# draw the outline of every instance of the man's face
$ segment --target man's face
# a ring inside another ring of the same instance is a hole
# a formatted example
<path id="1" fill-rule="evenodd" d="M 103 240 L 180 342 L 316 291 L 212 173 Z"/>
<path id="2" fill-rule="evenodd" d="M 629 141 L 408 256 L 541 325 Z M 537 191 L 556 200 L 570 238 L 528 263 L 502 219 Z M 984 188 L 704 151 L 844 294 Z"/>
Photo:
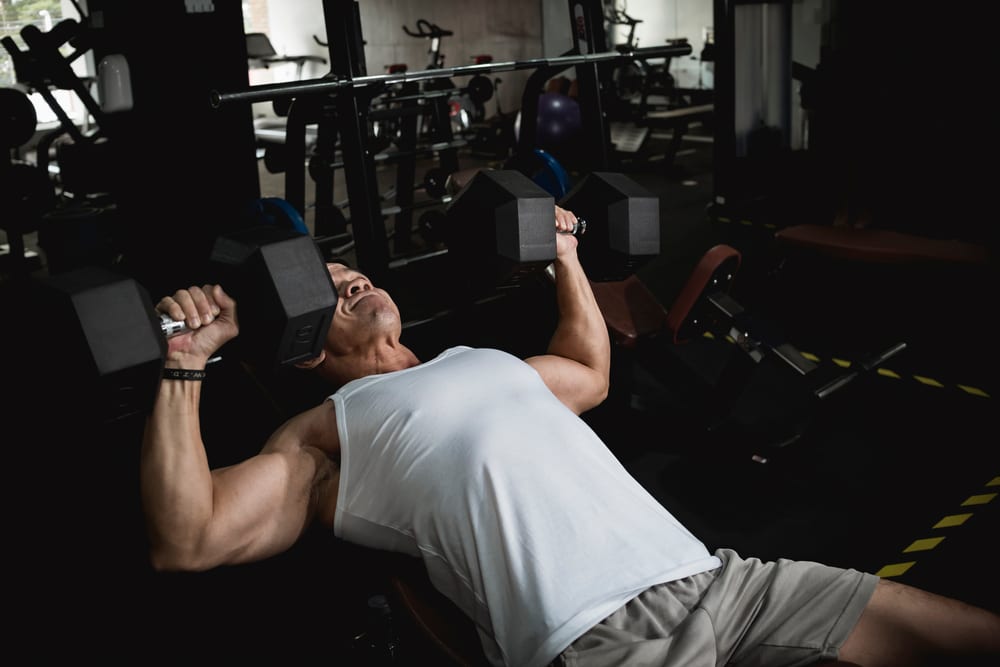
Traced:
<path id="1" fill-rule="evenodd" d="M 338 299 L 328 338 L 328 346 L 338 350 L 349 349 L 369 341 L 391 335 L 398 337 L 401 331 L 401 317 L 397 306 L 387 292 L 374 286 L 364 274 L 342 264 L 328 262 L 327 266 L 338 293 Z"/>

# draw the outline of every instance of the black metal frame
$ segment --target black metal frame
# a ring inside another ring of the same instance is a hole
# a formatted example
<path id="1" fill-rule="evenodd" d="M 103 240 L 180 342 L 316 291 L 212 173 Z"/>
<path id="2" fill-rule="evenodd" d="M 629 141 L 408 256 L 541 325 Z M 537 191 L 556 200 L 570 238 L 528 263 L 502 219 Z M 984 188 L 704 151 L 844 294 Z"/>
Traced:
<path id="1" fill-rule="evenodd" d="M 574 36 L 574 47 L 562 56 L 369 75 L 365 63 L 363 34 L 357 0 L 324 0 L 323 4 L 332 72 L 324 78 L 252 86 L 236 91 L 211 91 L 210 102 L 215 109 L 230 104 L 294 99 L 293 107 L 309 99 L 327 99 L 318 118 L 322 134 L 325 121 L 332 118 L 341 143 L 342 163 L 352 165 L 345 174 L 354 244 L 359 266 L 375 281 L 385 279 L 390 267 L 390 250 L 383 220 L 374 156 L 368 148 L 369 105 L 390 86 L 440 79 L 519 70 L 535 70 L 526 87 L 522 103 L 522 122 L 518 150 L 528 150 L 535 136 L 533 122 L 537 114 L 537 90 L 547 78 L 570 67 L 576 67 L 582 123 L 588 128 L 584 138 L 589 170 L 606 170 L 609 166 L 610 131 L 603 111 L 602 66 L 624 59 L 636 59 L 689 54 L 690 45 L 671 45 L 623 51 L 607 52 L 603 7 L 600 0 L 569 0 L 570 27 Z M 295 185 L 295 193 L 304 192 L 304 182 L 290 180 L 304 177 L 288 174 L 285 183 Z M 306 102 L 304 106 L 312 109 L 315 114 L 315 104 Z M 290 158 L 288 165 L 303 163 Z M 410 177 L 398 192 L 403 194 Z M 297 206 L 304 206 L 304 202 L 291 202 Z M 290 157 L 305 158 L 301 153 Z"/>

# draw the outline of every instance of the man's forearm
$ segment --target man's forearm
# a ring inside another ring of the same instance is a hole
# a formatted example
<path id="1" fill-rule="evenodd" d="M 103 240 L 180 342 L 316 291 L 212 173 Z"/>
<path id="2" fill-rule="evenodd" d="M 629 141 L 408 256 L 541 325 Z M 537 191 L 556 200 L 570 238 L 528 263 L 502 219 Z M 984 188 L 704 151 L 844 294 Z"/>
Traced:
<path id="1" fill-rule="evenodd" d="M 606 325 L 584 270 L 580 263 L 577 254 L 573 254 L 566 257 L 558 258 L 553 264 L 559 315 L 559 320 L 548 349 L 549 353 L 572 359 L 608 376 L 610 367 L 610 341 Z"/>
<path id="2" fill-rule="evenodd" d="M 170 569 L 183 568 L 185 560 L 200 542 L 204 530 L 212 516 L 213 498 L 212 477 L 200 432 L 199 406 L 201 387 L 199 382 L 164 380 L 146 425 L 141 460 L 141 492 L 154 567 Z"/>

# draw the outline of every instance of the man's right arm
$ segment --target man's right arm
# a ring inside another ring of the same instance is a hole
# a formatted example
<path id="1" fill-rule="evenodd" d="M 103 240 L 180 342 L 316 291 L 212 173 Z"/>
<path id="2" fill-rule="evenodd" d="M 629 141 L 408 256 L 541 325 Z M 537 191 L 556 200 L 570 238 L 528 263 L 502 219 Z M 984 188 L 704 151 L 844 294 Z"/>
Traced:
<path id="1" fill-rule="evenodd" d="M 317 483 L 331 466 L 320 452 L 302 446 L 296 420 L 289 421 L 272 436 L 260 454 L 233 466 L 211 471 L 201 433 L 200 414 L 201 385 L 199 381 L 163 379 L 145 427 L 141 458 L 141 493 L 153 568 L 164 570 L 203 570 L 220 565 L 247 562 L 271 556 L 292 546 L 314 514 Z M 235 303 L 216 285 L 203 289 L 192 288 L 163 299 L 156 308 L 176 319 L 184 319 L 193 331 L 170 339 L 165 367 L 203 370 L 210 356 L 237 332 Z"/>
<path id="2" fill-rule="evenodd" d="M 610 340 L 605 322 L 577 253 L 577 239 L 570 234 L 558 233 L 557 238 L 557 257 L 553 263 L 559 319 L 545 354 L 527 358 L 527 362 L 538 370 L 548 386 L 560 400 L 578 414 L 597 406 L 607 397 L 610 380 Z M 573 213 L 556 206 L 556 225 L 559 232 L 567 231 L 577 220 Z"/>

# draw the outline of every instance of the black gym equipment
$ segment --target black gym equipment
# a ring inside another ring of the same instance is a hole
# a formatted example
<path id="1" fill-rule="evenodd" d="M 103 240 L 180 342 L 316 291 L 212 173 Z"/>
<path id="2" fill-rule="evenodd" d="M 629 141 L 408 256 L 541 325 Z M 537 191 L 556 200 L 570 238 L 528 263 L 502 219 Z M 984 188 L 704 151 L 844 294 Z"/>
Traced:
<path id="1" fill-rule="evenodd" d="M 37 115 L 33 105 L 27 95 L 21 90 L 14 88 L 0 88 L 0 141 L 5 149 L 16 148 L 28 142 L 34 135 L 37 123 Z"/>
<path id="2" fill-rule="evenodd" d="M 131 277 L 104 267 L 88 266 L 38 279 L 25 288 L 23 308 L 32 324 L 18 353 L 38 364 L 31 371 L 37 382 L 58 382 L 87 408 L 80 411 L 106 423 L 143 412 L 152 404 L 166 352 L 166 338 L 186 332 L 184 325 L 158 316 L 146 288 Z M 316 243 L 309 237 L 273 224 L 246 229 L 218 238 L 210 260 L 218 275 L 213 278 L 238 300 L 240 333 L 229 348 L 240 358 L 266 369 L 287 366 L 319 355 L 337 304 L 337 292 Z"/>
<path id="3" fill-rule="evenodd" d="M 473 123 L 469 140 L 470 149 L 473 155 L 501 162 L 509 158 L 516 144 L 515 124 L 519 117 L 519 111 L 507 112 L 502 108 L 499 97 L 497 97 L 495 114 L 487 117 L 484 108 L 481 115 L 481 119 Z M 494 92 L 498 89 L 503 80 L 499 77 L 494 77 L 493 82 Z M 475 63 L 480 64 L 493 61 L 492 56 L 483 56 Z"/>
<path id="4" fill-rule="evenodd" d="M 226 286 L 240 303 L 245 304 L 240 313 L 241 326 L 249 332 L 244 347 L 250 355 L 268 365 L 288 365 L 317 356 L 322 348 L 337 301 L 337 292 L 327 269 L 325 259 L 312 239 L 295 231 L 271 226 L 261 226 L 219 237 L 212 252 L 211 261 L 219 269 L 217 281 Z"/>
<path id="5" fill-rule="evenodd" d="M 609 137 L 601 107 L 600 69 L 619 60 L 690 53 L 690 45 L 652 47 L 627 53 L 607 52 L 604 43 L 603 12 L 597 2 L 570 1 L 570 28 L 575 38 L 569 55 L 520 61 L 492 62 L 417 71 L 369 75 L 365 64 L 362 32 L 357 2 L 324 2 L 327 42 L 331 51 L 331 74 L 326 78 L 230 89 L 218 86 L 209 95 L 210 106 L 219 109 L 258 102 L 294 98 L 293 108 L 309 98 L 326 100 L 336 118 L 336 128 L 343 163 L 353 165 L 345 174 L 350 211 L 351 230 L 359 268 L 377 282 L 386 283 L 392 259 L 370 144 L 369 103 L 389 86 L 518 70 L 544 70 L 546 78 L 574 66 L 580 92 L 582 122 L 586 130 L 581 138 L 581 151 L 587 158 L 586 172 L 609 169 Z M 522 123 L 521 139 L 527 143 L 532 134 L 528 123 Z M 532 119 L 537 115 L 537 98 L 533 110 L 522 109 L 522 117 Z"/>
<path id="6" fill-rule="evenodd" d="M 714 456 L 722 451 L 765 463 L 802 438 L 825 403 L 840 395 L 840 391 L 906 349 L 903 341 L 865 357 L 846 370 L 821 366 L 801 352 L 773 322 L 748 310 L 730 293 L 743 256 L 732 246 L 718 243 L 703 254 L 669 305 L 662 303 L 635 274 L 618 281 L 592 282 L 593 291 L 615 344 L 617 367 L 624 370 L 616 384 L 620 393 L 616 400 L 625 400 L 633 410 L 667 419 L 697 440 L 691 451 Z"/>
<path id="7" fill-rule="evenodd" d="M 193 257 L 204 262 L 217 238 L 245 224 L 238 216 L 260 194 L 252 109 L 212 110 L 203 100 L 211 86 L 227 86 L 248 81 L 244 19 L 240 3 L 185 3 L 156 13 L 157 37 L 139 28 L 150 23 L 149 8 L 135 3 L 93 0 L 87 3 L 88 16 L 81 20 L 96 61 L 116 54 L 127 60 L 134 103 L 130 109 L 105 114 L 100 123 L 113 158 L 95 169 L 107 180 L 116 209 L 115 245 L 120 265 L 155 293 L 165 293 L 184 281 Z M 169 48 L 165 45 L 175 36 L 182 36 L 183 48 Z M 161 148 L 151 153 L 151 145 Z"/>
<path id="8" fill-rule="evenodd" d="M 551 195 L 520 173 L 512 170 L 482 170 L 458 193 L 446 209 L 443 236 L 451 266 L 457 279 L 464 279 L 473 293 L 479 293 L 500 283 L 516 280 L 516 275 L 540 268 L 554 260 L 556 255 L 556 235 L 553 218 L 555 202 Z"/>
<path id="9" fill-rule="evenodd" d="M 87 398 L 94 401 L 93 412 L 109 419 L 133 414 L 147 406 L 159 376 L 148 370 L 163 361 L 165 333 L 184 330 L 173 323 L 156 320 L 144 289 L 133 279 L 104 267 L 84 267 L 42 279 L 35 284 L 29 302 L 34 321 L 45 324 L 30 345 L 47 350 L 66 349 L 67 364 L 60 354 L 60 371 L 66 371 Z M 238 357 L 268 368 L 287 366 L 318 355 L 338 299 L 317 242 L 301 231 L 301 221 L 287 203 L 270 198 L 259 201 L 260 215 L 271 222 L 218 237 L 210 256 L 210 281 L 222 284 L 240 302 L 241 335 L 232 343 Z M 554 197 L 519 171 L 481 169 L 458 189 L 446 210 L 442 231 L 449 278 L 453 284 L 467 282 L 466 289 L 455 289 L 451 306 L 463 305 L 462 300 L 518 285 L 528 276 L 536 276 L 556 258 L 556 231 L 553 223 Z M 638 255 L 655 255 L 659 250 L 658 200 L 621 174 L 599 172 L 588 176 L 564 203 L 572 203 L 581 223 L 581 260 L 605 262 L 605 255 L 628 262 Z"/>
<path id="10" fill-rule="evenodd" d="M 644 82 L 648 67 L 647 63 L 640 61 L 626 61 L 617 65 L 614 69 L 613 80 L 617 95 L 623 100 L 627 101 L 634 95 L 641 94 L 644 87 Z M 628 26 L 628 31 L 625 41 L 614 46 L 620 50 L 629 50 L 638 46 L 638 41 L 635 35 L 637 26 L 644 21 L 631 16 L 623 9 L 612 8 L 607 11 L 606 21 L 611 26 Z"/>
<path id="11" fill-rule="evenodd" d="M 715 93 L 714 101 L 716 120 L 713 149 L 715 172 L 713 183 L 715 201 L 725 214 L 755 219 L 752 209 L 770 201 L 787 180 L 779 170 L 784 169 L 793 146 L 791 57 L 792 3 L 783 0 L 743 3 L 726 0 L 714 0 L 715 66 Z M 753 52 L 756 57 L 745 57 Z"/>
<path id="12" fill-rule="evenodd" d="M 7 233 L 9 253 L 0 255 L 11 278 L 17 280 L 42 267 L 51 274 L 89 263 L 111 263 L 116 252 L 113 238 L 117 222 L 113 204 L 101 196 L 92 196 L 102 189 L 101 158 L 104 149 L 92 150 L 87 143 L 62 143 L 57 151 L 59 166 L 59 179 L 50 176 L 48 154 L 54 139 L 67 133 L 67 129 L 60 127 L 55 130 L 42 132 L 36 145 L 34 163 L 12 157 L 10 149 L 0 161 L 0 174 L 5 185 L 0 192 L 0 207 L 4 212 L 0 225 Z M 6 148 L 18 150 L 35 135 L 37 119 L 34 107 L 23 90 L 12 88 L 0 89 L 0 113 L 9 121 L 4 131 L 5 141 L 21 141 Z M 43 251 L 42 255 L 26 249 L 24 236 L 37 232 L 37 246 Z M 55 103 L 51 93 L 47 91 L 47 99 Z M 103 142 L 94 146 L 108 146 Z"/>
<path id="13" fill-rule="evenodd" d="M 85 267 L 45 278 L 28 292 L 28 304 L 34 314 L 34 331 L 22 353 L 40 360 L 32 373 L 44 375 L 47 382 L 57 383 L 74 396 L 78 413 L 90 415 L 95 423 L 104 423 L 129 417 L 151 406 L 157 388 L 166 352 L 165 338 L 148 293 L 140 284 L 102 267 Z"/>
<path id="14" fill-rule="evenodd" d="M 210 92 L 209 101 L 215 109 L 231 103 L 250 103 L 272 101 L 279 98 L 324 93 L 338 93 L 350 89 L 393 85 L 444 78 L 510 71 L 533 70 L 545 67 L 561 71 L 573 66 L 612 63 L 623 59 L 683 54 L 690 53 L 690 45 L 667 45 L 669 46 L 637 48 L 633 51 L 592 53 L 536 58 L 518 61 L 500 61 L 420 71 L 402 71 L 378 75 L 368 75 L 357 77 L 335 77 L 250 86 L 243 91 L 228 91 L 214 90 Z"/>
<path id="15" fill-rule="evenodd" d="M 71 64 L 91 50 L 92 44 L 89 25 L 70 19 L 63 19 L 47 32 L 42 32 L 37 26 L 30 24 L 24 26 L 18 33 L 28 48 L 22 51 L 11 36 L 4 37 L 1 42 L 12 58 L 18 82 L 41 96 L 59 120 L 59 126 L 54 130 L 48 131 L 38 144 L 36 162 L 47 173 L 50 160 L 50 150 L 54 152 L 60 188 L 63 193 L 78 198 L 98 194 L 105 194 L 110 190 L 106 166 L 110 160 L 108 138 L 103 128 L 107 116 L 100 103 L 90 92 L 90 82 L 81 79 L 72 68 Z M 83 129 L 73 121 L 53 93 L 53 89 L 71 90 L 83 104 L 94 125 L 91 129 Z M 66 55 L 62 52 L 68 48 L 73 50 Z"/>
<path id="16" fill-rule="evenodd" d="M 367 124 L 365 140 L 371 160 L 396 166 L 396 187 L 379 195 L 380 201 L 395 200 L 391 205 L 379 207 L 381 220 L 394 216 L 392 232 L 393 254 L 405 255 L 419 249 L 412 241 L 414 209 L 440 204 L 433 177 L 424 179 L 422 185 L 430 200 L 418 200 L 413 196 L 418 158 L 436 156 L 439 166 L 434 169 L 447 174 L 458 170 L 458 150 L 467 144 L 455 126 L 453 107 L 465 98 L 480 106 L 493 96 L 493 83 L 485 76 L 472 76 L 464 87 L 459 87 L 449 78 L 440 78 L 375 88 L 367 92 Z M 265 152 L 265 163 L 272 172 L 285 171 L 285 197 L 304 214 L 305 208 L 305 183 L 298 169 L 287 170 L 287 165 L 299 165 L 309 150 L 309 174 L 316 184 L 315 214 L 317 235 L 328 237 L 334 245 L 346 240 L 348 223 L 354 221 L 349 212 L 351 201 L 340 205 L 333 202 L 332 183 L 333 171 L 344 166 L 346 162 L 335 138 L 342 122 L 337 119 L 332 104 L 322 98 L 299 98 L 293 101 L 274 99 L 276 111 L 280 106 L 297 128 L 285 145 L 271 146 Z M 408 35 L 431 40 L 429 69 L 439 67 L 445 62 L 440 50 L 440 39 L 453 33 L 420 18 L 415 31 L 404 27 Z M 303 123 L 315 124 L 317 129 L 308 148 L 304 144 L 310 133 L 301 129 Z M 389 65 L 389 73 L 406 72 L 406 64 Z"/>
<path id="17" fill-rule="evenodd" d="M 458 149 L 466 145 L 466 141 L 454 135 L 449 117 L 450 99 L 458 94 L 488 97 L 493 91 L 486 77 L 473 77 L 465 89 L 444 88 L 440 90 L 421 89 L 417 82 L 372 92 L 371 100 L 366 98 L 368 124 L 364 138 L 367 158 L 377 163 L 396 165 L 396 183 L 394 189 L 378 193 L 380 203 L 394 197 L 392 205 L 379 207 L 380 221 L 395 215 L 392 235 L 395 254 L 406 254 L 414 249 L 411 239 L 414 208 L 435 204 L 433 177 L 424 179 L 423 184 L 432 201 L 419 201 L 413 196 L 418 158 L 436 156 L 438 165 L 435 169 L 446 174 L 458 170 Z M 337 138 L 343 125 L 329 99 L 321 97 L 297 98 L 289 107 L 286 140 L 283 145 L 269 147 L 265 152 L 265 164 L 271 172 L 285 171 L 285 198 L 304 215 L 306 206 L 304 170 L 297 168 L 288 169 L 286 165 L 300 165 L 308 157 L 308 173 L 316 184 L 315 221 L 316 235 L 330 239 L 332 244 L 341 244 L 347 235 L 347 224 L 354 221 L 355 211 L 350 211 L 350 218 L 344 213 L 355 207 L 356 201 L 349 198 L 345 204 L 334 203 L 333 174 L 347 163 Z M 307 126 L 317 126 L 311 140 Z"/>
<path id="18" fill-rule="evenodd" d="M 673 108 L 681 105 L 675 90 L 675 79 L 670 73 L 672 57 L 668 55 L 664 61 L 654 65 L 645 60 L 622 61 L 613 71 L 612 82 L 621 106 L 608 110 L 612 117 L 619 119 L 641 120 L 647 112 L 658 106 Z M 644 21 L 632 16 L 622 9 L 615 8 L 608 11 L 606 20 L 609 25 L 617 25 L 628 26 L 628 32 L 624 42 L 616 44 L 615 48 L 624 52 L 634 50 L 638 45 L 635 28 Z M 689 43 L 687 38 L 674 38 L 666 40 L 668 44 L 681 45 Z M 665 98 L 665 103 L 654 104 L 649 101 L 652 96 L 659 96 Z"/>
<path id="19" fill-rule="evenodd" d="M 454 35 L 452 31 L 441 28 L 436 24 L 421 18 L 416 21 L 416 29 L 412 30 L 404 24 L 403 28 L 404 32 L 410 36 L 429 40 L 428 45 L 428 51 L 429 59 L 426 69 L 442 68 L 444 65 L 445 58 L 441 51 L 441 39 L 445 37 Z"/>
<path id="20" fill-rule="evenodd" d="M 591 279 L 597 281 L 616 280 L 632 274 L 647 260 L 661 252 L 660 231 L 659 198 L 625 175 L 613 172 L 594 172 L 585 176 L 559 201 L 559 205 L 588 221 L 587 240 L 579 246 L 580 259 Z"/>
<path id="21" fill-rule="evenodd" d="M 14 151 L 29 141 L 34 134 L 37 118 L 34 107 L 25 92 L 14 88 L 0 88 L 0 140 L 4 154 L 0 159 L 0 181 L 4 182 L 0 194 L 0 227 L 7 233 L 7 252 L 0 252 L 3 269 L 0 273 L 7 273 L 13 281 L 22 279 L 39 266 L 36 255 L 29 255 L 25 245 L 24 236 L 36 231 L 41 223 L 42 217 L 56 205 L 55 187 L 44 170 L 35 165 L 14 157 Z"/>
<path id="22" fill-rule="evenodd" d="M 245 36 L 248 69 L 269 69 L 274 65 L 292 64 L 296 67 L 295 79 L 301 79 L 306 64 L 324 65 L 328 62 L 325 58 L 309 54 L 297 55 L 278 54 L 267 34 L 263 32 L 248 32 Z M 285 141 L 285 129 L 287 113 L 277 113 L 282 110 L 276 107 L 277 118 L 254 120 L 255 136 L 260 147 L 264 151 L 265 163 L 271 173 L 280 173 L 285 167 L 281 148 Z"/>
<path id="23" fill-rule="evenodd" d="M 556 258 L 556 234 L 553 222 L 555 204 L 574 212 L 582 224 L 575 232 L 580 238 L 578 253 L 588 274 L 599 280 L 615 278 L 635 270 L 642 262 L 659 253 L 659 200 L 625 175 L 607 172 L 596 172 L 585 177 L 567 196 L 560 200 L 519 171 L 506 169 L 481 169 L 454 181 L 461 182 L 453 198 L 442 211 L 421 216 L 429 234 L 444 246 L 427 254 L 426 259 L 444 258 L 450 281 L 460 280 L 466 282 L 465 298 L 519 285 L 529 276 L 536 275 Z"/>

